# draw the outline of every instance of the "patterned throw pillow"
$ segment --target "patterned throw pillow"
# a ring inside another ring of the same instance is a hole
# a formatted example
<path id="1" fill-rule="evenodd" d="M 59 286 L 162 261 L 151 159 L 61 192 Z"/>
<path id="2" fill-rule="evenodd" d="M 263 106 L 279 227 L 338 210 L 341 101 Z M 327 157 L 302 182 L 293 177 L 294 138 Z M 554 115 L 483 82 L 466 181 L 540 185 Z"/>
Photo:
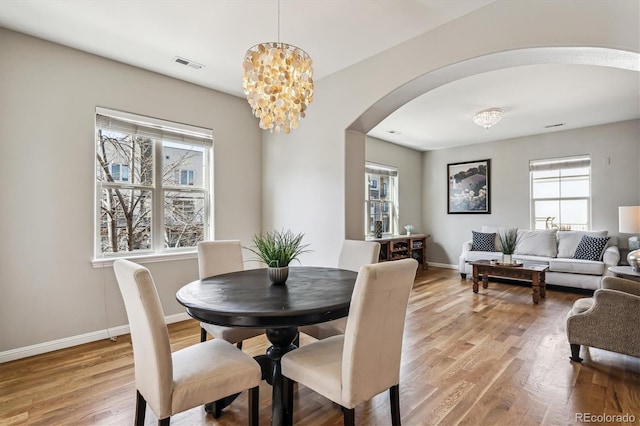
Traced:
<path id="1" fill-rule="evenodd" d="M 495 246 L 496 233 L 484 233 L 480 232 L 472 231 L 472 237 L 473 235 L 471 251 L 489 251 L 491 252 L 496 251 Z"/>
<path id="2" fill-rule="evenodd" d="M 583 235 L 581 240 L 576 249 L 574 256 L 575 259 L 579 259 L 597 261 L 601 260 L 602 254 L 605 248 L 610 237 L 594 237 L 586 235 Z"/>

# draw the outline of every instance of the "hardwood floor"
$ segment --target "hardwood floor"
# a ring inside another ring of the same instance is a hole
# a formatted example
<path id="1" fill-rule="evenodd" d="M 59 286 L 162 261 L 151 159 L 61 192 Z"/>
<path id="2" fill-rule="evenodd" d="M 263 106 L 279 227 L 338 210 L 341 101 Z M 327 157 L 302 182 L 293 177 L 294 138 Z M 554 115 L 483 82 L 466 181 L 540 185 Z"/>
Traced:
<path id="1" fill-rule="evenodd" d="M 573 302 L 584 295 L 550 289 L 538 306 L 531 303 L 531 287 L 492 282 L 477 295 L 472 292 L 470 281 L 461 281 L 455 270 L 431 268 L 417 277 L 407 313 L 400 385 L 401 414 L 404 425 L 542 425 L 579 424 L 576 414 L 636 416 L 634 421 L 600 422 L 610 424 L 640 424 L 640 359 L 595 349 L 581 352 L 585 360 L 582 365 L 569 362 L 570 349 L 565 336 L 565 317 Z M 130 340 L 127 334 L 114 341 L 105 340 L 0 365 L 0 425 L 129 425 L 133 423 L 135 399 L 133 364 Z M 342 412 L 336 405 L 300 385 L 296 392 L 294 422 L 301 425 L 342 424 Z M 216 420 L 199 407 L 172 417 L 171 425 L 230 425 L 247 424 L 247 396 L 245 392 Z M 356 425 L 386 425 L 391 423 L 387 392 L 356 408 Z M 173 351 L 199 341 L 199 325 L 194 320 L 169 325 Z M 271 395 L 270 386 L 264 383 L 260 386 L 261 424 L 269 425 Z M 268 342 L 261 336 L 245 342 L 245 351 L 254 355 L 264 353 Z M 146 424 L 156 424 L 156 416 L 147 408 Z M 302 345 L 311 342 L 312 338 L 302 336 Z"/>

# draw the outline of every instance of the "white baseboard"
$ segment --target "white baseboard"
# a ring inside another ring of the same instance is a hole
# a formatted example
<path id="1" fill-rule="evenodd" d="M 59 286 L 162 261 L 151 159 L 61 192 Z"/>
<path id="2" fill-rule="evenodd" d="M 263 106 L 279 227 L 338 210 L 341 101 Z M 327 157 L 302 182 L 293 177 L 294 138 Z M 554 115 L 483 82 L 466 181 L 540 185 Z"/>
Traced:
<path id="1" fill-rule="evenodd" d="M 448 269 L 458 269 L 458 265 L 446 264 L 431 262 L 429 262 L 428 265 L 431 266 Z"/>
<path id="2" fill-rule="evenodd" d="M 3 363 L 15 360 L 53 351 L 113 337 L 129 333 L 129 325 L 114 327 L 83 334 L 20 348 L 13 349 L 6 351 L 0 352 L 0 363 Z M 167 324 L 183 321 L 191 318 L 186 312 L 164 317 Z"/>

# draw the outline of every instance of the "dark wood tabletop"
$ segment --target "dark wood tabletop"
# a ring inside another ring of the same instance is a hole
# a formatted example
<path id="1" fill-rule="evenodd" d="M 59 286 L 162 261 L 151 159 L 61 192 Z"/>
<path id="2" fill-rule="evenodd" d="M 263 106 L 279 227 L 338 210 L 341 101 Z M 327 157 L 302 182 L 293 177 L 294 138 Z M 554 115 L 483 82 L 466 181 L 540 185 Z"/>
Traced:
<path id="1" fill-rule="evenodd" d="M 183 305 L 191 316 L 203 322 L 226 326 L 272 328 L 298 326 L 318 323 L 345 317 L 348 313 L 352 293 L 357 273 L 352 271 L 322 267 L 301 267 L 290 267 L 289 276 L 285 284 L 275 285 L 268 280 L 266 268 L 240 271 L 216 276 L 192 282 L 181 288 L 176 295 L 177 300 Z"/>

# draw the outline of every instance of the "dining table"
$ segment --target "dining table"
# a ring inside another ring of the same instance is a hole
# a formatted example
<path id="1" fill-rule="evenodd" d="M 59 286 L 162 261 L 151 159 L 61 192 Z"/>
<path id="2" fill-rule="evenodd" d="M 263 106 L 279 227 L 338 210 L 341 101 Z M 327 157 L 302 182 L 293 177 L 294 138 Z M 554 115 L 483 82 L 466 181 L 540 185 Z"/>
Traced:
<path id="1" fill-rule="evenodd" d="M 354 271 L 328 267 L 294 266 L 289 268 L 288 280 L 282 284 L 272 284 L 268 277 L 267 268 L 252 269 L 218 275 L 194 281 L 180 288 L 176 295 L 177 300 L 194 319 L 207 323 L 231 327 L 244 327 L 265 328 L 267 338 L 271 345 L 264 355 L 255 357 L 262 369 L 263 377 L 272 387 L 271 425 L 289 425 L 292 420 L 292 389 L 283 385 L 280 361 L 284 354 L 296 348 L 294 341 L 298 333 L 298 327 L 338 319 L 348 315 L 351 298 L 357 275 Z"/>

